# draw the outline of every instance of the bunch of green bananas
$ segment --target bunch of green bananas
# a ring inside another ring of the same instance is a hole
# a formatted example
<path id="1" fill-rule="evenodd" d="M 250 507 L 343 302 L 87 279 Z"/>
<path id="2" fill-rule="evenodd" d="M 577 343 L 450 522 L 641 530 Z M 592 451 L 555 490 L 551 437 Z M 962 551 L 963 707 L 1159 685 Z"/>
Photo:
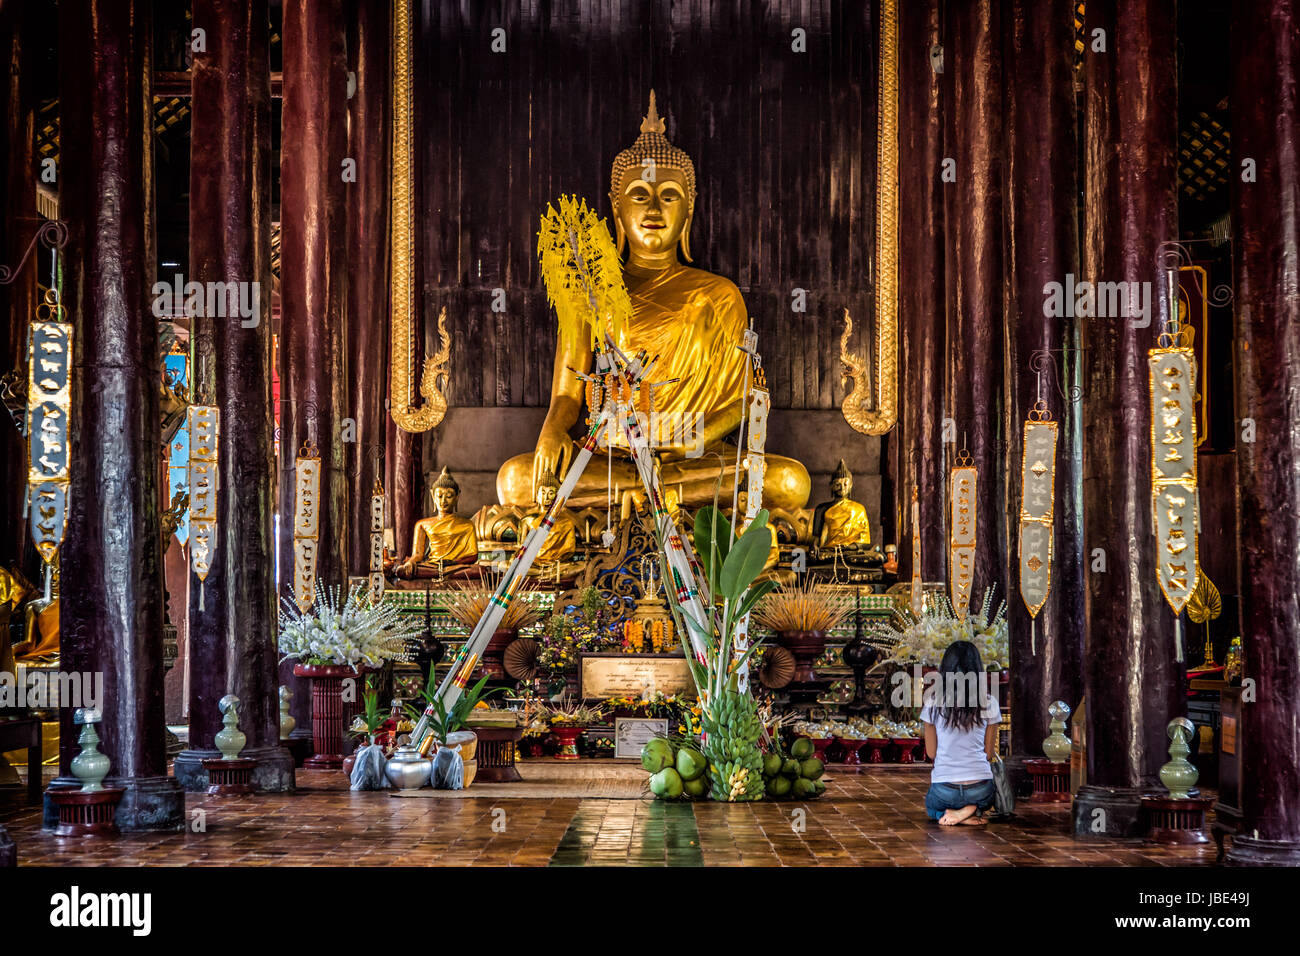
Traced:
<path id="1" fill-rule="evenodd" d="M 703 708 L 702 723 L 706 741 L 704 749 L 709 762 L 710 798 L 717 801 L 731 802 L 762 799 L 764 793 L 762 755 L 757 744 L 761 734 L 761 725 L 756 713 L 754 700 L 750 694 L 727 690 Z"/>

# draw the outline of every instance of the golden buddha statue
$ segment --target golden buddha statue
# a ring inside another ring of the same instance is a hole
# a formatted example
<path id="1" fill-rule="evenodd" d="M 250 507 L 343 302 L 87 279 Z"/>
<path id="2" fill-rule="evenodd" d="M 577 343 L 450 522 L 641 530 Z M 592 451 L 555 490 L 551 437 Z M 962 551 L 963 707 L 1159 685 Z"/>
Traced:
<path id="1" fill-rule="evenodd" d="M 439 577 L 451 566 L 476 563 L 478 556 L 478 542 L 472 521 L 456 513 L 460 488 L 445 466 L 431 490 L 435 514 L 416 522 L 411 556 L 405 561 L 395 567 L 397 577 Z"/>
<path id="2" fill-rule="evenodd" d="M 572 514 L 567 508 L 561 508 L 557 513 L 547 536 L 536 558 L 538 565 L 553 565 L 568 559 L 576 549 L 577 540 L 576 523 Z M 520 528 L 520 542 L 521 546 L 529 533 L 539 525 L 555 500 L 560 484 L 553 472 L 543 474 L 537 489 L 536 508 L 521 519 Z"/>
<path id="3" fill-rule="evenodd" d="M 728 279 L 680 263 L 677 252 L 689 263 L 689 234 L 696 202 L 695 173 L 690 157 L 668 141 L 651 92 L 649 109 L 633 146 L 617 155 L 612 168 L 610 197 L 619 252 L 629 252 L 623 269 L 634 315 L 616 343 L 627 355 L 642 350 L 658 359 L 649 380 L 664 383 L 653 389 L 655 416 L 649 420 L 650 441 L 659 454 L 663 484 L 679 486 L 682 505 L 693 507 L 712 501 L 716 481 L 722 477 L 722 496 L 731 497 L 736 448 L 722 441 L 742 422 L 747 355 L 739 349 L 748 326 L 747 310 L 738 288 Z M 577 373 L 590 373 L 593 363 L 588 329 L 563 337 L 557 342 L 550 406 L 533 453 L 508 459 L 498 472 L 497 489 L 501 504 L 521 506 L 530 503 L 541 476 L 548 471 L 563 476 L 578 450 L 569 435 L 584 404 L 584 383 Z M 626 456 L 617 454 L 610 468 L 593 466 L 579 480 L 568 502 L 576 508 L 603 506 L 612 492 L 618 508 L 624 495 L 642 489 L 635 468 Z M 767 454 L 764 504 L 793 510 L 805 506 L 810 489 L 808 471 L 794 459 Z M 619 447 L 621 435 L 610 444 Z"/>
<path id="4" fill-rule="evenodd" d="M 814 518 L 816 544 L 820 553 L 837 552 L 855 553 L 883 560 L 877 549 L 872 547 L 869 520 L 865 507 L 850 498 L 853 484 L 852 475 L 842 458 L 831 478 L 832 501 L 818 505 Z"/>

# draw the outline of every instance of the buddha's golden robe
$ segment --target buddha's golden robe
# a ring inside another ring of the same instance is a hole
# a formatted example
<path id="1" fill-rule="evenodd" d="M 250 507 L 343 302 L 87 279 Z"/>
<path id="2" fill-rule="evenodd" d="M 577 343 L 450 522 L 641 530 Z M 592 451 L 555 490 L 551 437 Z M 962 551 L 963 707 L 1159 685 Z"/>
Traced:
<path id="1" fill-rule="evenodd" d="M 736 285 L 726 278 L 678 263 L 654 273 L 628 265 L 624 270 L 634 314 L 618 339 L 619 348 L 629 355 L 641 349 L 658 360 L 650 374 L 651 382 L 675 380 L 654 389 L 654 408 L 667 427 L 678 430 L 675 440 L 681 441 L 680 430 L 695 427 L 704 418 L 734 405 L 737 424 L 744 412 L 740 407 L 747 358 L 739 349 L 748 324 L 745 303 Z M 627 446 L 620 431 L 614 444 L 619 447 Z"/>
<path id="2" fill-rule="evenodd" d="M 823 514 L 824 547 L 850 547 L 855 546 L 868 547 L 871 540 L 868 515 L 864 506 L 848 498 L 841 498 L 828 507 Z"/>
<path id="3" fill-rule="evenodd" d="M 475 530 L 471 521 L 459 515 L 433 516 L 420 520 L 415 527 L 412 555 L 423 565 L 435 565 L 440 561 L 444 563 L 457 563 L 476 560 L 478 555 L 478 544 Z"/>
<path id="4" fill-rule="evenodd" d="M 537 556 L 536 561 L 546 563 L 560 562 L 570 556 L 576 549 L 576 525 L 571 513 L 562 509 L 557 516 Z M 521 521 L 521 546 L 529 533 L 540 524 L 544 516 L 541 512 L 525 516 Z"/>

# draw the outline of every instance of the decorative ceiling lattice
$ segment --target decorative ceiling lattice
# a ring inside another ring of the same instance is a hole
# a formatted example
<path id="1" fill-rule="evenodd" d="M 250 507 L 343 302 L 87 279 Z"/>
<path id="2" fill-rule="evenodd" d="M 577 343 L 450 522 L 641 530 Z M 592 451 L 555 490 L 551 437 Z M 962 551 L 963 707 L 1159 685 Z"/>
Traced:
<path id="1" fill-rule="evenodd" d="M 1189 119 L 1179 134 L 1178 160 L 1179 164 L 1179 188 L 1183 198 L 1197 201 L 1222 200 L 1229 187 L 1229 171 L 1231 163 L 1231 138 L 1222 120 L 1226 111 L 1216 108 L 1213 114 L 1201 111 Z"/>

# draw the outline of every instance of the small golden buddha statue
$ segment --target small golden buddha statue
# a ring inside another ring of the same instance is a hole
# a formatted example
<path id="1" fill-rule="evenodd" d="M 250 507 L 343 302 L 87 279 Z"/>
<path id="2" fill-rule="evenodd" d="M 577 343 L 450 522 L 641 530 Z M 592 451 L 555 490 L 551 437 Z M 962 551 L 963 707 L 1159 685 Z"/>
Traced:
<path id="1" fill-rule="evenodd" d="M 411 556 L 404 562 L 396 566 L 397 577 L 438 577 L 450 566 L 475 563 L 478 557 L 478 544 L 475 529 L 470 520 L 456 513 L 460 488 L 445 466 L 431 490 L 435 514 L 416 522 Z"/>
<path id="2" fill-rule="evenodd" d="M 818 506 L 813 520 L 819 529 L 815 536 L 819 554 L 838 553 L 844 556 L 858 555 L 883 560 L 877 549 L 872 548 L 869 521 L 865 507 L 850 498 L 853 483 L 852 475 L 842 458 L 831 478 L 832 501 Z"/>
<path id="3" fill-rule="evenodd" d="M 536 563 L 554 565 L 569 558 L 576 549 L 577 539 L 575 518 L 567 508 L 561 508 L 557 513 L 547 536 L 536 558 Z M 536 508 L 521 519 L 520 528 L 521 532 L 520 541 L 521 546 L 529 533 L 539 525 L 555 500 L 561 483 L 551 471 L 543 474 L 537 489 Z"/>
<path id="4" fill-rule="evenodd" d="M 682 505 L 695 507 L 712 501 L 716 481 L 722 477 L 722 496 L 731 497 L 735 448 L 723 442 L 744 418 L 743 396 L 748 356 L 739 349 L 749 322 L 745 303 L 736 285 L 726 278 L 681 264 L 678 254 L 690 262 L 689 237 L 696 199 L 695 170 L 689 155 L 669 142 L 652 93 L 638 140 L 613 161 L 610 195 L 619 251 L 629 253 L 623 270 L 634 313 L 616 345 L 628 355 L 641 350 L 658 358 L 650 379 L 664 383 L 653 390 L 655 414 L 648 421 L 651 444 L 659 454 L 663 484 L 679 486 Z M 531 502 L 541 475 L 548 471 L 564 476 L 578 449 L 569 435 L 584 404 L 584 383 L 577 373 L 588 374 L 594 365 L 588 329 L 562 337 L 557 343 L 550 405 L 534 451 L 511 458 L 498 471 L 497 490 L 501 504 L 523 506 Z M 610 469 L 592 467 L 578 481 L 568 503 L 577 508 L 604 506 L 611 490 L 618 498 L 641 487 L 635 468 L 625 455 L 617 453 Z M 796 509 L 806 505 L 810 487 L 807 469 L 794 459 L 768 453 L 764 499 L 774 507 Z M 621 434 L 610 445 L 620 446 Z"/>

